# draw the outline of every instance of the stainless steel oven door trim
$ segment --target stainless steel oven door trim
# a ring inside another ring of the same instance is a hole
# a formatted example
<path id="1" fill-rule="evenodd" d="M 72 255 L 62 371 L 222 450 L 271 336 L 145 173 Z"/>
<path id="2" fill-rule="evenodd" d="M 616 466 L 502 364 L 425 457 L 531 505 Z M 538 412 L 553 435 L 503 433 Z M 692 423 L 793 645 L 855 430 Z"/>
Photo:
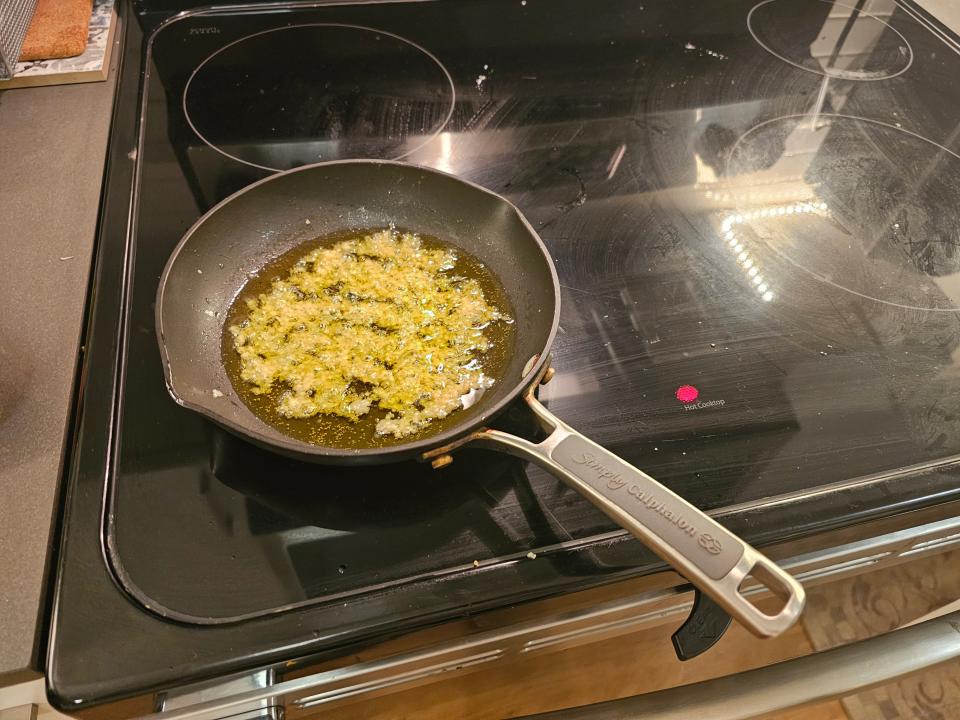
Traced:
<path id="1" fill-rule="evenodd" d="M 960 611 L 939 618 L 863 641 L 758 669 L 638 696 L 559 711 L 527 716 L 517 720 L 688 720 L 692 717 L 714 718 L 718 720 L 746 720 L 770 713 L 838 698 L 893 681 L 901 677 L 960 659 Z"/>
<path id="2" fill-rule="evenodd" d="M 172 712 L 193 707 L 206 702 L 215 702 L 249 692 L 260 693 L 271 688 L 276 682 L 275 672 L 272 668 L 190 685 L 186 687 L 157 694 L 155 701 L 156 714 L 166 717 Z M 223 717 L 228 717 L 232 720 L 280 720 L 282 712 L 272 695 L 257 699 L 241 705 L 233 705 Z"/>

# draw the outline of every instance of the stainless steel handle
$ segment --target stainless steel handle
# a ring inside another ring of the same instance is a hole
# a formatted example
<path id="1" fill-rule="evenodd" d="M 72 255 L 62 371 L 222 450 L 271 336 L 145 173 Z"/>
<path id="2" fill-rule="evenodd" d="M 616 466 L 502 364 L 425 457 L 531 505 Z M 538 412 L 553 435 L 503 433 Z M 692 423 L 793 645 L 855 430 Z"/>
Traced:
<path id="1" fill-rule="evenodd" d="M 799 617 L 805 601 L 804 589 L 792 576 L 698 509 L 646 474 L 582 435 L 549 412 L 529 391 L 523 397 L 550 435 L 539 444 L 498 430 L 486 430 L 471 437 L 476 444 L 491 446 L 533 461 L 547 469 L 583 495 L 602 511 L 641 540 L 752 632 L 763 637 L 775 636 L 789 628 Z M 751 574 L 785 602 L 773 616 L 766 614 L 748 601 L 740 591 L 741 583 Z"/>
<path id="2" fill-rule="evenodd" d="M 523 717 L 516 720 L 688 720 L 692 718 L 709 718 L 713 720 L 746 720 L 792 708 L 842 697 L 960 658 L 960 611 L 949 615 L 863 641 L 754 670 L 638 696 L 581 707 Z"/>

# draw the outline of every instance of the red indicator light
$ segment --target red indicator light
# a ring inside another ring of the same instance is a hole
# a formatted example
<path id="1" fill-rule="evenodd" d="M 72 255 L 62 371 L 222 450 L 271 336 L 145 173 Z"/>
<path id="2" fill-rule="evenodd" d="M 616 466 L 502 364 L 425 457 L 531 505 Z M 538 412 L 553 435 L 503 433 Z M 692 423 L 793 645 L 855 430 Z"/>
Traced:
<path id="1" fill-rule="evenodd" d="M 691 385 L 683 385 L 677 389 L 675 394 L 677 399 L 684 403 L 692 403 L 696 401 L 699 395 L 699 392 L 697 388 Z"/>

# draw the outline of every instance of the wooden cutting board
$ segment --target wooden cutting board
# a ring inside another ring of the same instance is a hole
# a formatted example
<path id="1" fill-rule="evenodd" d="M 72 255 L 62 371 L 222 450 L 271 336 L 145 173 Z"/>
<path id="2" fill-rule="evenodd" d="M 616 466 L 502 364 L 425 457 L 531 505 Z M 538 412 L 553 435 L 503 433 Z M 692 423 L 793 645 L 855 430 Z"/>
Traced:
<path id="1" fill-rule="evenodd" d="M 93 0 L 38 0 L 34 13 L 22 46 L 19 61 L 26 61 L 73 57 L 83 53 L 87 45 L 89 24 L 93 5 Z"/>

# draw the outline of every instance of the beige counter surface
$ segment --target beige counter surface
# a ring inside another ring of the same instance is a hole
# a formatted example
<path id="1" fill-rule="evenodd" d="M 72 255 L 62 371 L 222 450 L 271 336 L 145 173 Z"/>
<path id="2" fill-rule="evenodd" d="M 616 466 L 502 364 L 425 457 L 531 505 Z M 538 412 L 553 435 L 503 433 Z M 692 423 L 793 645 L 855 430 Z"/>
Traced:
<path id="1" fill-rule="evenodd" d="M 106 82 L 0 91 L 0 686 L 28 675 L 42 664 L 38 648 L 53 525 L 57 512 L 59 483 L 92 258 L 114 88 L 115 69 Z"/>

